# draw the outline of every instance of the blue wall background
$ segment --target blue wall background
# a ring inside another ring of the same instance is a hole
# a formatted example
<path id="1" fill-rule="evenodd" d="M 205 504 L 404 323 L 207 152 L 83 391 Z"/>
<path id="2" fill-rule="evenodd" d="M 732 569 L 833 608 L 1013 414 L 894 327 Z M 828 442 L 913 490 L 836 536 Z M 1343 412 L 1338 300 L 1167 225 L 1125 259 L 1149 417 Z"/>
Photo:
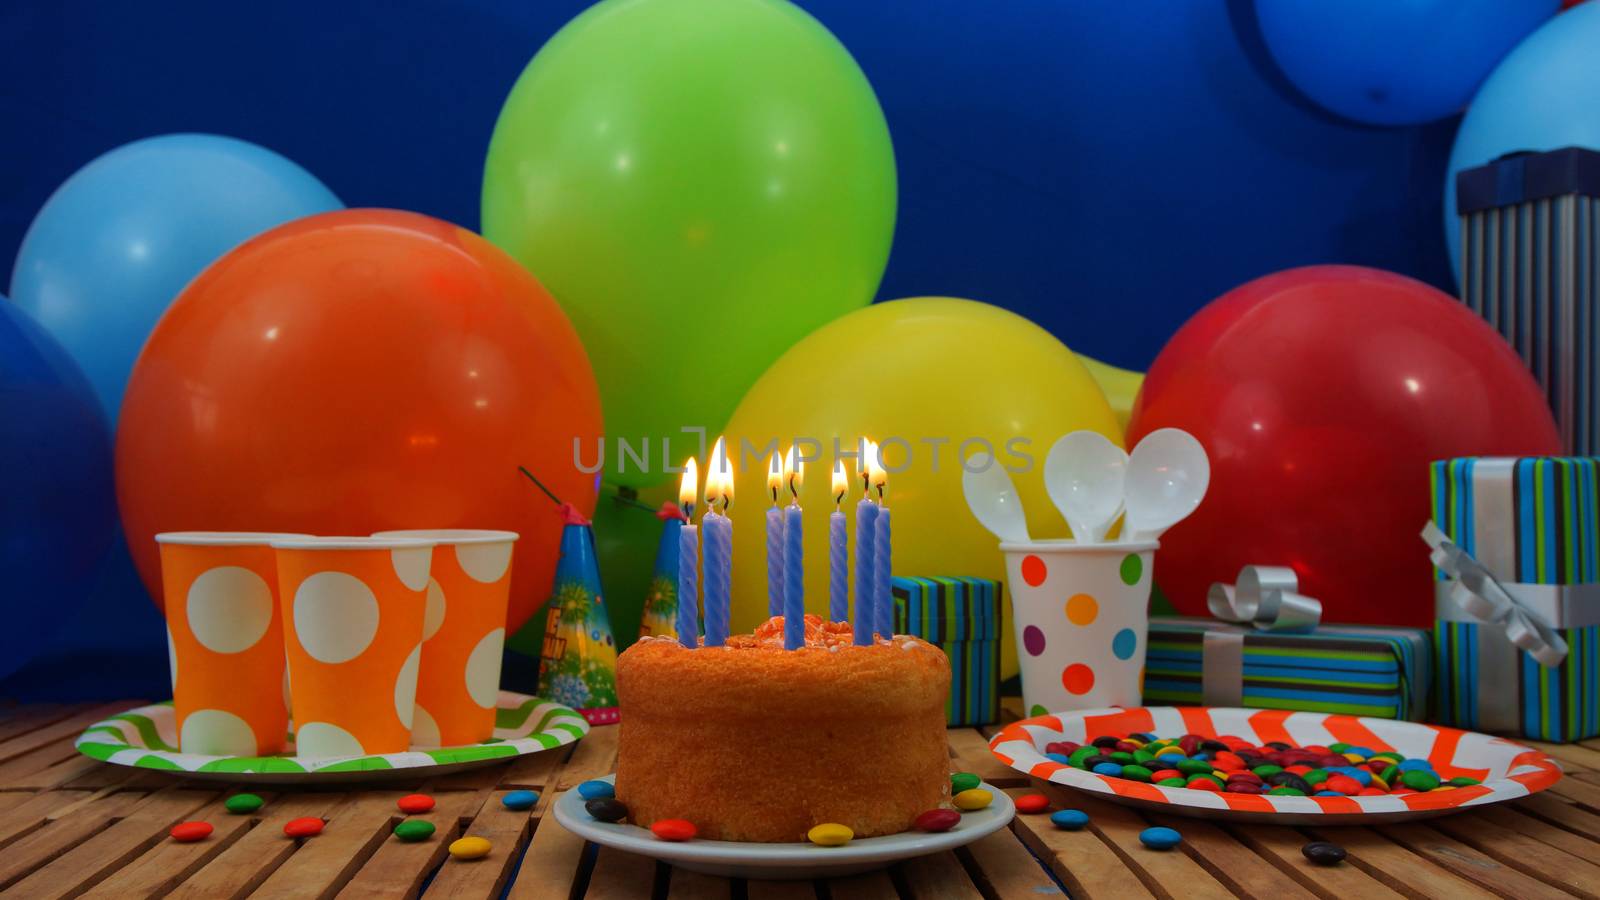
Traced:
<path id="1" fill-rule="evenodd" d="M 899 223 L 881 298 L 943 293 L 983 300 L 1026 314 L 1076 349 L 1117 365 L 1143 369 L 1186 316 L 1235 284 L 1291 265 L 1336 262 L 1376 265 L 1450 288 L 1440 217 L 1445 166 L 1456 119 L 1417 129 L 1376 129 L 1340 120 L 1301 98 L 1276 70 L 1259 38 L 1249 0 L 974 2 L 970 0 L 803 0 L 855 55 L 880 96 L 895 143 L 900 179 Z M 284 153 L 317 175 L 349 205 L 405 207 L 476 228 L 481 163 L 499 106 L 514 79 L 544 40 L 587 4 L 578 0 L 407 0 L 241 4 L 188 0 L 133 4 L 64 0 L 14 0 L 0 7 L 0 269 L 6 275 L 31 216 L 59 183 L 93 156 L 135 138 L 181 130 L 238 136 Z M 160 621 L 143 597 L 97 602 L 92 620 L 69 630 L 51 656 L 0 687 L 0 693 L 75 692 L 61 676 L 91 654 L 102 662 L 81 691 L 105 693 L 104 674 L 116 670 L 120 692 L 155 696 L 166 687 Z"/>

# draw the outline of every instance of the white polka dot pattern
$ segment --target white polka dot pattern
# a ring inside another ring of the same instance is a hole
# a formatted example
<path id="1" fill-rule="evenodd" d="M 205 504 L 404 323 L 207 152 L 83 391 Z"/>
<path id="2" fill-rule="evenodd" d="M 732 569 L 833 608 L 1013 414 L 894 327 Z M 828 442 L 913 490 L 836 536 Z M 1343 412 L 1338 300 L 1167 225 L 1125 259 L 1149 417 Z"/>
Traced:
<path id="1" fill-rule="evenodd" d="M 416 705 L 414 713 L 414 719 L 412 725 L 412 746 L 417 747 L 437 747 L 442 745 L 440 728 L 432 715 L 422 705 Z"/>
<path id="2" fill-rule="evenodd" d="M 179 735 L 180 749 L 185 753 L 227 756 L 255 756 L 257 751 L 256 737 L 247 722 L 233 713 L 215 709 L 201 709 L 189 713 L 185 718 Z"/>
<path id="3" fill-rule="evenodd" d="M 428 582 L 433 547 L 397 547 L 390 551 L 392 565 L 397 576 L 402 583 L 411 590 L 420 591 L 426 588 Z"/>
<path id="4" fill-rule="evenodd" d="M 308 654 L 318 661 L 331 664 L 345 662 L 359 656 L 373 641 L 379 626 L 379 605 L 373 593 L 360 579 L 342 572 L 330 571 L 315 573 L 304 580 L 295 592 L 293 610 L 295 636 Z"/>
<path id="5" fill-rule="evenodd" d="M 360 743 L 350 732 L 336 725 L 324 722 L 307 722 L 296 729 L 296 755 L 302 757 L 338 757 L 363 755 L 365 751 Z"/>
<path id="6" fill-rule="evenodd" d="M 255 645 L 266 633 L 272 621 L 274 596 L 263 577 L 248 569 L 236 566 L 220 566 L 203 572 L 192 583 L 187 594 L 185 611 L 191 632 L 200 644 L 213 652 L 228 654 L 241 652 Z"/>
<path id="7" fill-rule="evenodd" d="M 464 673 L 467 691 L 475 704 L 486 709 L 494 708 L 498 694 L 503 645 L 505 632 L 502 627 L 491 631 L 482 638 L 470 653 Z"/>
<path id="8" fill-rule="evenodd" d="M 397 715 L 406 728 L 413 728 L 418 671 L 421 654 L 420 643 L 407 657 L 399 670 L 393 690 L 394 703 Z"/>
<path id="9" fill-rule="evenodd" d="M 505 574 L 511 563 L 513 546 L 511 541 L 479 544 L 459 544 L 454 547 L 458 562 L 467 575 L 476 581 L 487 584 L 497 581 Z"/>
<path id="10" fill-rule="evenodd" d="M 175 694 L 179 671 L 176 650 L 171 630 L 169 625 L 166 629 L 166 636 L 169 654 L 169 666 L 171 678 L 171 685 Z"/>
<path id="11" fill-rule="evenodd" d="M 446 598 L 443 590 L 436 579 L 430 578 L 427 585 L 423 637 L 424 641 L 432 638 L 438 631 L 443 624 L 447 613 L 447 607 Z"/>

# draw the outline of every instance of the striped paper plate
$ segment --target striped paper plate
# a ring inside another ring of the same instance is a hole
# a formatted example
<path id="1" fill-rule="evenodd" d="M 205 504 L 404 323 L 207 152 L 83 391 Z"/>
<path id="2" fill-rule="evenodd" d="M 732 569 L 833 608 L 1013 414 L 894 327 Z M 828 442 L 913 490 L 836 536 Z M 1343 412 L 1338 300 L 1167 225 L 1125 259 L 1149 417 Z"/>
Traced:
<path id="1" fill-rule="evenodd" d="M 1475 806 L 1518 798 L 1547 788 L 1561 777 L 1561 769 L 1548 755 L 1506 739 L 1427 724 L 1335 714 L 1214 707 L 1149 707 L 1124 709 L 1098 709 L 1038 716 L 1007 725 L 989 741 L 992 753 L 1001 761 L 1027 774 L 1133 806 L 1195 817 L 1294 824 L 1365 824 L 1432 817 Z M 1046 744 L 1058 741 L 1086 742 L 1105 735 L 1119 736 L 1141 732 L 1167 737 L 1192 733 L 1204 736 L 1233 735 L 1255 744 L 1278 741 L 1300 746 L 1341 742 L 1428 759 L 1442 778 L 1468 776 L 1482 780 L 1482 785 L 1400 796 L 1302 797 L 1231 794 L 1162 786 L 1099 775 L 1052 761 L 1043 755 Z"/>
<path id="2" fill-rule="evenodd" d="M 260 757 L 229 757 L 179 752 L 175 711 L 170 702 L 135 708 L 89 726 L 75 742 L 79 752 L 110 764 L 185 773 L 186 777 L 257 784 L 293 784 L 379 781 L 400 777 L 411 778 L 474 768 L 572 743 L 587 733 L 590 727 L 581 714 L 563 705 L 504 690 L 498 694 L 495 731 L 484 743 L 361 756 L 303 759 L 293 756 L 293 734 L 286 754 Z"/>

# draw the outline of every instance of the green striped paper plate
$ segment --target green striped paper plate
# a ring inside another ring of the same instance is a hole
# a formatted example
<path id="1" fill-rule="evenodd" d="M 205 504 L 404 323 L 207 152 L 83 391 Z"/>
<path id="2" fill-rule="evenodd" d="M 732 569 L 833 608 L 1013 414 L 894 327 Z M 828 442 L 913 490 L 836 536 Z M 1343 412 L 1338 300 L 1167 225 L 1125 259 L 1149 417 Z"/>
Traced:
<path id="1" fill-rule="evenodd" d="M 582 715 L 563 705 L 513 692 L 499 692 L 494 736 L 483 743 L 360 756 L 303 759 L 293 756 L 293 733 L 289 734 L 289 752 L 261 757 L 226 757 L 179 752 L 176 717 L 171 701 L 135 708 L 90 725 L 75 742 L 80 753 L 111 764 L 184 773 L 186 777 L 235 782 L 290 784 L 373 781 L 424 776 L 473 768 L 574 743 L 590 729 Z"/>

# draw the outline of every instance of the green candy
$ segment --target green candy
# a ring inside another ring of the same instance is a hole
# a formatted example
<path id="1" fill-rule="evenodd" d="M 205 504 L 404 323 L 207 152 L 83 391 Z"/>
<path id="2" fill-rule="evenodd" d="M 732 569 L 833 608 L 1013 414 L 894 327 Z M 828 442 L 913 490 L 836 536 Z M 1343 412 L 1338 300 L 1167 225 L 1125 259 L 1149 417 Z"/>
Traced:
<path id="1" fill-rule="evenodd" d="M 1136 762 L 1140 764 L 1145 764 L 1155 759 L 1155 754 L 1142 748 L 1138 748 L 1133 754 Z"/>
<path id="2" fill-rule="evenodd" d="M 1080 747 L 1069 755 L 1069 762 L 1073 765 L 1081 768 L 1082 761 L 1091 756 L 1100 754 L 1100 749 L 1091 745 L 1086 745 Z"/>
<path id="3" fill-rule="evenodd" d="M 1199 774 L 1210 774 L 1214 771 L 1211 764 L 1205 761 L 1188 759 L 1184 759 L 1177 762 L 1174 767 L 1175 768 L 1186 775 Z"/>
<path id="4" fill-rule="evenodd" d="M 1110 761 L 1125 765 L 1131 765 L 1138 762 L 1132 753 L 1121 751 L 1110 753 L 1108 757 Z"/>
<path id="5" fill-rule="evenodd" d="M 1312 786 L 1321 784 L 1327 780 L 1329 776 L 1328 772 L 1322 769 L 1314 769 L 1302 775 L 1302 779 Z"/>
<path id="6" fill-rule="evenodd" d="M 1284 771 L 1282 767 L 1276 765 L 1264 764 L 1256 767 L 1252 770 L 1253 774 L 1264 779 Z"/>
<path id="7" fill-rule="evenodd" d="M 421 819 L 408 819 L 396 825 L 393 832 L 396 838 L 405 842 L 416 842 L 426 840 L 434 834 L 435 830 L 434 823 Z"/>
<path id="8" fill-rule="evenodd" d="M 260 796 L 250 793 L 240 793 L 228 797 L 225 801 L 225 808 L 229 813 L 238 814 L 246 814 L 254 812 L 262 808 L 264 801 Z"/>
<path id="9" fill-rule="evenodd" d="M 1438 777 L 1432 773 L 1421 769 L 1414 769 L 1401 773 L 1400 778 L 1402 784 L 1419 792 L 1424 792 L 1433 790 L 1441 785 Z"/>
<path id="10" fill-rule="evenodd" d="M 952 794 L 956 794 L 966 790 L 978 788 L 981 782 L 978 776 L 971 773 L 962 772 L 958 773 L 954 773 L 951 777 Z"/>
<path id="11" fill-rule="evenodd" d="M 1181 777 L 1169 777 L 1155 783 L 1161 786 L 1176 787 L 1182 788 L 1187 786 L 1186 780 Z"/>
<path id="12" fill-rule="evenodd" d="M 1140 765 L 1134 764 L 1123 765 L 1122 778 L 1142 782 L 1149 782 L 1153 773 L 1150 769 Z"/>
<path id="13" fill-rule="evenodd" d="M 1186 784 L 1192 784 L 1198 780 L 1207 780 L 1221 787 L 1225 786 L 1225 782 L 1220 778 L 1212 774 L 1196 774 L 1188 777 Z"/>
<path id="14" fill-rule="evenodd" d="M 1457 776 L 1449 780 L 1447 784 L 1454 787 L 1462 787 L 1473 786 L 1481 784 L 1480 780 L 1467 776 Z"/>
<path id="15" fill-rule="evenodd" d="M 1283 786 L 1279 786 L 1271 789 L 1267 792 L 1269 795 L 1284 796 L 1307 796 L 1304 792 L 1292 787 Z"/>
<path id="16" fill-rule="evenodd" d="M 1346 752 L 1351 745 L 1344 742 L 1336 742 L 1331 744 L 1327 745 L 1328 749 L 1333 753 L 1338 754 L 1342 754 Z"/>
<path id="17" fill-rule="evenodd" d="M 1390 765 L 1381 772 L 1379 777 L 1387 784 L 1393 785 L 1399 774 L 1399 770 L 1398 765 Z"/>
<path id="18" fill-rule="evenodd" d="M 1374 754 L 1368 761 L 1379 760 L 1383 760 L 1390 761 L 1397 764 L 1405 759 L 1403 756 L 1392 751 L 1385 751 Z"/>

